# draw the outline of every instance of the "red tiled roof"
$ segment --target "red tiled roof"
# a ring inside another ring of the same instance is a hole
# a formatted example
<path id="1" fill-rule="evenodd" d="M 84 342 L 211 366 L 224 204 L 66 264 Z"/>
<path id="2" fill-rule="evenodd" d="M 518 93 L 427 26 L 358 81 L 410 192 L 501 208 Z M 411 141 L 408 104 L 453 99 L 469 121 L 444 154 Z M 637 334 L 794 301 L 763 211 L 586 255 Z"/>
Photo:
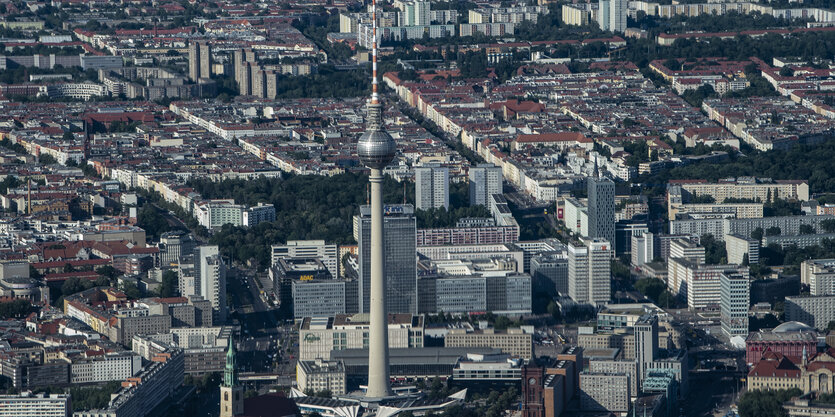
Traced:
<path id="1" fill-rule="evenodd" d="M 577 132 L 559 132 L 557 133 L 529 134 L 522 134 L 517 136 L 516 141 L 522 143 L 558 142 L 576 141 L 582 143 L 588 143 L 593 141 L 586 137 L 581 133 Z"/>

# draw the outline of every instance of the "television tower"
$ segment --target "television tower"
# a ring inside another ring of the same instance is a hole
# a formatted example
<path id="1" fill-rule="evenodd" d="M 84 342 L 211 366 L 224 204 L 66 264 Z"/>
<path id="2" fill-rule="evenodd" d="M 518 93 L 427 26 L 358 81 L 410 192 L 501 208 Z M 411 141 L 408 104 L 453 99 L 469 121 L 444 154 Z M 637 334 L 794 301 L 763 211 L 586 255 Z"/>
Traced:
<path id="1" fill-rule="evenodd" d="M 376 0 L 372 0 L 372 96 L 366 103 L 367 113 L 366 130 L 358 141 L 357 152 L 361 162 L 370 169 L 371 240 L 370 297 L 369 368 L 366 398 L 379 399 L 391 396 L 389 369 L 388 333 L 388 321 L 385 298 L 385 280 L 383 219 L 384 215 L 382 197 L 383 169 L 395 158 L 396 144 L 392 137 L 385 131 L 382 118 L 382 106 L 378 93 L 377 60 L 377 27 Z"/>

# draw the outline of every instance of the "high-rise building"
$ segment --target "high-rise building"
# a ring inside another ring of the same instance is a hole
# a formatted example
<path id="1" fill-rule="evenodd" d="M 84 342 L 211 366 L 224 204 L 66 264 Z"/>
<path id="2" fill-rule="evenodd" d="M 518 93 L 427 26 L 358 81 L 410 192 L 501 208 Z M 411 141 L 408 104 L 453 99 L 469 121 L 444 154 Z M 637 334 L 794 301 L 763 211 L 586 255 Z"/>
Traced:
<path id="1" fill-rule="evenodd" d="M 647 370 L 658 356 L 658 351 L 659 347 L 658 340 L 658 319 L 656 315 L 645 315 L 637 320 L 634 326 L 636 360 L 638 369 L 638 382 L 635 383 L 640 385 L 640 381 L 643 380 Z"/>
<path id="2" fill-rule="evenodd" d="M 436 165 L 415 168 L 416 198 L 416 209 L 425 210 L 443 207 L 449 210 L 449 168 Z"/>
<path id="3" fill-rule="evenodd" d="M 202 78 L 211 78 L 211 48 L 207 42 L 193 42 L 189 44 L 188 56 L 189 66 L 189 78 L 195 82 Z"/>
<path id="4" fill-rule="evenodd" d="M 600 238 L 609 242 L 612 250 L 614 251 L 615 237 L 615 184 L 609 178 L 600 178 L 597 167 L 595 167 L 595 176 L 587 178 L 588 210 L 588 236 L 592 238 Z"/>
<path id="5" fill-rule="evenodd" d="M 706 261 L 706 252 L 704 247 L 691 240 L 681 238 L 683 239 L 677 239 L 670 242 L 669 258 L 675 258 L 686 259 L 703 265 Z"/>
<path id="6" fill-rule="evenodd" d="M 184 255 L 192 253 L 195 245 L 195 241 L 190 234 L 180 231 L 164 232 L 160 237 L 160 242 L 158 246 L 160 250 L 159 262 L 161 267 L 168 267 L 175 263 L 179 263 L 179 258 Z"/>
<path id="7" fill-rule="evenodd" d="M 296 240 L 294 241 L 288 241 L 283 245 L 271 245 L 271 255 L 272 265 L 275 266 L 279 259 L 288 258 L 317 258 L 323 263 L 330 273 L 333 278 L 339 277 L 339 265 L 340 261 L 336 244 L 328 244 L 323 240 Z"/>
<path id="8" fill-rule="evenodd" d="M 599 373 L 589 372 L 580 373 L 580 409 L 589 411 L 602 410 L 617 413 L 626 413 L 629 408 L 629 391 L 630 383 L 628 374 Z"/>
<path id="9" fill-rule="evenodd" d="M 727 272 L 720 275 L 720 321 L 723 332 L 729 337 L 740 336 L 747 339 L 749 322 L 748 315 L 750 300 L 750 284 L 747 274 L 742 274 Z"/>
<path id="10" fill-rule="evenodd" d="M 826 329 L 831 321 L 835 320 L 835 295 L 823 295 L 819 296 L 797 296 L 785 297 L 785 309 L 786 321 L 797 321 L 808 325 L 817 329 Z"/>
<path id="11" fill-rule="evenodd" d="M 760 240 L 737 235 L 725 235 L 725 244 L 728 263 L 737 264 L 757 264 L 759 260 L 759 252 Z"/>
<path id="12" fill-rule="evenodd" d="M 580 242 L 571 242 L 568 247 L 568 294 L 571 299 L 580 304 L 604 304 L 609 302 L 611 298 L 611 260 L 613 251 L 609 242 L 602 239 L 584 239 Z"/>
<path id="13" fill-rule="evenodd" d="M 739 273 L 748 276 L 748 267 L 733 264 L 717 265 L 708 265 L 687 259 L 670 257 L 668 263 L 668 272 L 667 283 L 669 290 L 680 298 L 687 301 L 687 305 L 691 309 L 714 308 L 719 307 L 721 297 L 720 292 L 720 276 L 724 273 Z"/>
<path id="14" fill-rule="evenodd" d="M 645 234 L 631 236 L 631 264 L 633 267 L 637 267 L 653 261 L 655 257 L 654 242 L 654 235 L 651 233 L 643 233 Z"/>
<path id="15" fill-rule="evenodd" d="M 416 231 L 416 221 L 412 205 L 390 205 L 385 207 L 385 211 L 383 232 L 386 243 L 384 247 L 384 262 L 386 273 L 386 305 L 388 313 L 417 313 L 417 274 L 415 237 Z M 371 265 L 371 208 L 363 205 L 355 221 L 359 253 L 359 269 L 360 283 L 359 294 L 360 311 L 367 313 L 370 307 Z"/>
<path id="16" fill-rule="evenodd" d="M 610 30 L 611 0 L 600 0 L 598 4 L 597 22 L 598 22 L 600 29 L 606 31 Z"/>
<path id="17" fill-rule="evenodd" d="M 470 205 L 482 205 L 487 206 L 489 203 L 489 196 L 493 194 L 502 194 L 502 169 L 492 164 L 480 164 L 475 167 L 470 167 L 469 172 L 469 189 Z"/>
<path id="18" fill-rule="evenodd" d="M 624 33 L 627 26 L 627 14 L 628 10 L 627 6 L 628 0 L 609 0 L 609 24 L 608 30 L 613 32 Z"/>
<path id="19" fill-rule="evenodd" d="M 251 95 L 258 97 L 265 97 L 266 83 L 265 73 L 260 66 L 251 66 L 251 86 L 252 88 Z"/>
<path id="20" fill-rule="evenodd" d="M 430 25 L 430 1 L 417 1 L 411 1 L 404 3 L 402 16 L 403 16 L 402 26 L 423 26 Z"/>
<path id="21" fill-rule="evenodd" d="M 249 64 L 255 64 L 255 53 L 250 49 L 240 49 L 233 52 L 233 62 L 235 78 L 239 89 L 239 94 L 244 95 L 251 95 L 252 93 L 250 70 Z"/>
<path id="22" fill-rule="evenodd" d="M 201 246 L 196 249 L 197 260 L 195 262 L 196 276 L 199 277 L 199 292 L 195 292 L 211 303 L 213 311 L 213 322 L 220 324 L 224 323 L 226 319 L 226 267 L 219 254 L 219 248 L 216 246 Z"/>
<path id="23" fill-rule="evenodd" d="M 555 291 L 562 295 L 568 295 L 568 261 L 567 256 L 563 253 L 544 253 L 532 257 L 530 271 L 533 280 L 537 282 L 544 282 L 547 280 L 553 283 Z"/>
<path id="24" fill-rule="evenodd" d="M 237 383 L 237 375 L 234 342 L 230 337 L 226 358 L 226 365 L 224 371 L 224 379 L 220 389 L 220 417 L 232 417 L 243 414 L 244 410 L 244 403 L 243 388 Z"/>
<path id="25" fill-rule="evenodd" d="M 801 265 L 801 283 L 809 286 L 810 290 L 810 295 L 815 296 L 828 295 L 835 294 L 835 259 L 815 259 L 803 261 Z"/>

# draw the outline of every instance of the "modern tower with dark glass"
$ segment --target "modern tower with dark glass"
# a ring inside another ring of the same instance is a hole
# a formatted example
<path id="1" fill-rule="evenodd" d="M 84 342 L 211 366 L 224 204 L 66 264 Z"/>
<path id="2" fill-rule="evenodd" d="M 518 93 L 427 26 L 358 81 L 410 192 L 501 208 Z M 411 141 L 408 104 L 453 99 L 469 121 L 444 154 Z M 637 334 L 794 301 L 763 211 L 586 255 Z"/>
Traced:
<path id="1" fill-rule="evenodd" d="M 371 399 L 391 397 L 389 374 L 388 329 L 385 294 L 386 290 L 384 256 L 383 210 L 382 195 L 383 169 L 395 158 L 396 146 L 395 141 L 385 130 L 383 125 L 382 108 L 378 93 L 377 62 L 377 26 L 376 1 L 372 1 L 372 95 L 366 106 L 367 110 L 366 130 L 359 140 L 357 147 L 358 156 L 361 162 L 370 169 L 371 241 L 370 295 L 369 310 L 370 315 L 369 344 L 369 370 L 366 397 Z"/>

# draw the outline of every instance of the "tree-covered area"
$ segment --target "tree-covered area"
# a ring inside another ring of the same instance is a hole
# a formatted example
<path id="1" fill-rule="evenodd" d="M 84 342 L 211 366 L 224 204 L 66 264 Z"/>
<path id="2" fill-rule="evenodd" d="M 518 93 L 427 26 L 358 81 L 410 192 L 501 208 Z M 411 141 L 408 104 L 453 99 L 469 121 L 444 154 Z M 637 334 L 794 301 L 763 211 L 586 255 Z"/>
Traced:
<path id="1" fill-rule="evenodd" d="M 117 392 L 121 387 L 121 381 L 112 381 L 104 384 L 93 386 L 72 386 L 68 388 L 50 386 L 34 390 L 34 393 L 55 394 L 68 393 L 71 397 L 71 412 L 83 411 L 106 408 L 111 398 L 111 394 Z"/>
<path id="2" fill-rule="evenodd" d="M 363 96 L 370 93 L 367 72 L 362 70 L 337 70 L 333 65 L 323 64 L 318 66 L 317 72 L 309 75 L 278 75 L 277 98 L 289 99 L 294 98 L 308 98 L 331 97 L 339 98 Z"/>
<path id="3" fill-rule="evenodd" d="M 146 203 L 138 210 L 137 217 L 137 225 L 146 231 L 146 238 L 156 241 L 163 233 L 177 229 L 177 228 L 169 224 L 169 223 L 160 211 L 150 203 Z"/>
<path id="4" fill-rule="evenodd" d="M 121 387 L 121 381 L 112 381 L 98 387 L 70 387 L 69 392 L 72 399 L 72 411 L 79 411 L 105 408 L 109 402 L 112 394 L 118 391 Z"/>
<path id="5" fill-rule="evenodd" d="M 769 29 L 779 27 L 805 27 L 807 19 L 788 19 L 775 17 L 771 15 L 754 12 L 747 14 L 742 14 L 735 11 L 731 11 L 720 15 L 712 14 L 704 14 L 696 16 L 675 16 L 671 18 L 664 18 L 656 16 L 651 16 L 639 11 L 635 20 L 630 19 L 630 27 L 638 27 L 656 33 L 664 32 L 671 33 L 677 33 L 691 31 L 695 29 L 706 32 L 717 32 L 756 29 Z"/>
<path id="6" fill-rule="evenodd" d="M 771 63 L 772 58 L 783 56 L 796 56 L 810 61 L 813 57 L 828 57 L 835 54 L 835 32 L 803 32 L 784 37 L 779 34 L 769 34 L 755 38 L 744 35 L 737 36 L 731 39 L 709 38 L 700 40 L 690 39 L 678 39 L 670 46 L 658 46 L 653 39 L 630 40 L 626 48 L 620 56 L 625 59 L 633 62 L 640 67 L 644 67 L 651 61 L 657 59 L 677 58 L 724 57 L 736 60 L 744 60 L 754 56 Z"/>
<path id="7" fill-rule="evenodd" d="M 727 264 L 727 251 L 724 242 L 717 240 L 711 235 L 702 235 L 700 241 L 700 243 L 705 249 L 706 264 Z"/>
<path id="8" fill-rule="evenodd" d="M 31 303 L 25 299 L 16 299 L 9 301 L 0 302 L 0 319 L 21 318 L 25 317 L 32 309 Z"/>
<path id="9" fill-rule="evenodd" d="M 777 179 L 800 180 L 809 180 L 810 192 L 823 192 L 835 190 L 835 177 L 830 174 L 832 161 L 835 160 L 835 141 L 826 141 L 816 145 L 797 145 L 788 150 L 775 150 L 763 152 L 753 151 L 745 156 L 732 154 L 730 160 L 717 163 L 700 163 L 678 167 L 652 175 L 643 175 L 636 181 L 644 184 L 645 188 L 654 188 L 654 193 L 663 194 L 668 180 L 697 178 L 715 182 L 722 178 L 745 176 L 753 176 Z"/>
<path id="10" fill-rule="evenodd" d="M 802 248 L 793 245 L 783 249 L 778 245 L 774 244 L 761 248 L 759 261 L 761 266 L 786 266 L 784 272 L 788 274 L 798 274 L 800 265 L 805 259 L 826 259 L 835 257 L 835 240 L 829 239 L 823 239 L 820 245 L 809 246 Z"/>
<path id="11" fill-rule="evenodd" d="M 18 143 L 13 143 L 7 138 L 3 138 L 0 142 L 0 146 L 6 148 L 15 152 L 19 154 L 27 154 L 26 148 Z"/>
<path id="12" fill-rule="evenodd" d="M 675 308 L 678 304 L 678 299 L 667 289 L 667 285 L 662 280 L 655 278 L 642 278 L 635 282 L 634 288 L 643 295 L 652 300 L 655 304 L 665 308 Z"/>
<path id="13" fill-rule="evenodd" d="M 788 390 L 778 390 L 774 391 L 770 390 L 765 391 L 757 390 L 749 391 L 742 395 L 738 404 L 738 410 L 741 417 L 784 417 L 788 415 L 782 404 L 803 393 L 797 388 L 793 388 Z"/>
<path id="14" fill-rule="evenodd" d="M 333 44 L 327 41 L 327 33 L 339 33 L 339 23 L 340 17 L 338 11 L 334 9 L 333 11 L 323 11 L 318 14 L 309 14 L 293 21 L 293 26 L 304 34 L 308 38 L 314 41 L 319 48 L 326 52 L 329 60 L 345 61 L 354 54 L 350 47 L 343 43 L 338 42 Z"/>
<path id="15" fill-rule="evenodd" d="M 212 235 L 210 241 L 220 246 L 223 254 L 241 262 L 246 262 L 254 258 L 262 267 L 269 263 L 269 245 L 277 243 L 301 239 L 321 239 L 336 243 L 348 243 L 353 241 L 352 232 L 353 216 L 357 214 L 359 206 L 366 204 L 368 176 L 354 173 L 346 173 L 330 177 L 288 175 L 280 179 L 267 178 L 263 177 L 251 180 L 230 180 L 219 182 L 197 179 L 190 181 L 189 185 L 205 198 L 233 198 L 238 204 L 255 205 L 260 202 L 274 204 L 276 211 L 276 221 L 263 223 L 251 228 L 235 227 L 227 224 Z M 445 227 L 454 225 L 460 218 L 489 215 L 484 208 L 468 207 L 467 185 L 452 183 L 450 189 L 450 210 L 438 209 L 426 211 L 416 210 L 417 227 Z M 399 183 L 387 176 L 383 186 L 384 201 L 391 204 L 406 202 L 414 205 L 414 183 Z"/>

